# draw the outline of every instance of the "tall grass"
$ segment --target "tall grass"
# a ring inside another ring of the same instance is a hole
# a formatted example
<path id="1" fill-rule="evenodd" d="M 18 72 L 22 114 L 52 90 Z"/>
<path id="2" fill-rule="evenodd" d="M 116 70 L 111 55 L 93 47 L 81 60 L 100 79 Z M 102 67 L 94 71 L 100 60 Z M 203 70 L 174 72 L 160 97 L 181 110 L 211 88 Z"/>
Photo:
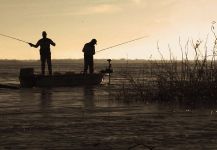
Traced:
<path id="1" fill-rule="evenodd" d="M 208 103 L 217 101 L 217 69 L 216 56 L 217 38 L 214 31 L 212 29 L 215 39 L 212 51 L 212 55 L 208 55 L 206 43 L 202 54 L 201 49 L 202 41 L 198 40 L 195 42 L 188 40 L 184 46 L 182 46 L 181 41 L 179 39 L 179 44 L 182 56 L 182 60 L 177 60 L 172 57 L 172 51 L 169 46 L 170 58 L 171 59 L 165 60 L 160 50 L 159 46 L 157 46 L 159 52 L 161 56 L 161 60 L 149 60 L 148 65 L 146 64 L 145 68 L 140 69 L 144 71 L 139 72 L 137 76 L 128 72 L 127 69 L 123 74 L 129 84 L 124 83 L 119 92 L 117 98 L 126 101 L 143 101 L 147 102 L 154 101 L 184 101 L 189 102 L 202 101 Z M 188 53 L 190 48 L 194 50 L 195 55 L 193 60 L 189 60 Z"/>

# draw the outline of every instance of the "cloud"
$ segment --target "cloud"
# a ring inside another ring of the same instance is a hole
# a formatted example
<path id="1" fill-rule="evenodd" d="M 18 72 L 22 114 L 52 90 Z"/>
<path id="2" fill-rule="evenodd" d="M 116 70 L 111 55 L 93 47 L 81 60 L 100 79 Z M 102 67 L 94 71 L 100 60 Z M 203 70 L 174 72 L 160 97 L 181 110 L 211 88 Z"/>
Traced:
<path id="1" fill-rule="evenodd" d="M 130 0 L 134 3 L 137 4 L 141 4 L 142 2 L 142 0 Z"/>
<path id="2" fill-rule="evenodd" d="M 86 15 L 101 14 L 107 14 L 114 13 L 118 12 L 122 10 L 121 7 L 116 6 L 111 4 L 101 4 L 93 6 L 88 6 L 80 10 L 79 10 L 73 14 L 80 15 Z"/>
<path id="3" fill-rule="evenodd" d="M 76 5 L 73 3 L 69 3 L 68 5 L 64 7 L 56 8 L 58 6 L 54 4 L 53 9 L 48 9 L 38 5 L 36 5 L 31 13 L 29 13 L 29 16 L 34 17 L 51 17 L 68 16 L 85 16 L 101 14 L 111 14 L 116 13 L 122 11 L 123 8 L 119 5 L 117 5 L 113 3 L 92 3 L 88 3 L 85 5 L 78 5 L 77 7 L 73 7 Z M 41 9 L 40 10 L 40 11 L 37 10 Z M 82 2 L 81 4 L 83 4 Z"/>

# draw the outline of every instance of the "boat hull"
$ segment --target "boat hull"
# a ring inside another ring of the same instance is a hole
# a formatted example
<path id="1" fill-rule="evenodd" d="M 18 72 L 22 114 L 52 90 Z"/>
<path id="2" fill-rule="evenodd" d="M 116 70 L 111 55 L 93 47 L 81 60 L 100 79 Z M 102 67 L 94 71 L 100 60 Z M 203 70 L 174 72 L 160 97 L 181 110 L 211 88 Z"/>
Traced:
<path id="1" fill-rule="evenodd" d="M 26 69 L 26 70 L 20 72 L 20 78 L 19 76 L 21 88 L 22 87 L 61 87 L 80 86 L 97 85 L 101 83 L 103 79 L 104 74 L 103 73 L 85 74 L 80 73 L 66 74 L 62 74 L 54 75 L 50 76 L 36 75 L 31 71 Z M 32 72 L 30 73 L 25 73 L 27 72 Z"/>

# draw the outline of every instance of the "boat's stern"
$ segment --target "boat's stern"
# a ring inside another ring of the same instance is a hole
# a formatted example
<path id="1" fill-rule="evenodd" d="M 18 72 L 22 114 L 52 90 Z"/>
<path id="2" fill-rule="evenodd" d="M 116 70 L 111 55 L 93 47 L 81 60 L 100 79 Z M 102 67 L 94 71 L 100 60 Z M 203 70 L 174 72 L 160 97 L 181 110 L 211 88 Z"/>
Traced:
<path id="1" fill-rule="evenodd" d="M 33 87 L 35 85 L 34 70 L 33 68 L 21 68 L 20 71 L 19 80 L 20 82 L 20 86 L 26 88 Z"/>

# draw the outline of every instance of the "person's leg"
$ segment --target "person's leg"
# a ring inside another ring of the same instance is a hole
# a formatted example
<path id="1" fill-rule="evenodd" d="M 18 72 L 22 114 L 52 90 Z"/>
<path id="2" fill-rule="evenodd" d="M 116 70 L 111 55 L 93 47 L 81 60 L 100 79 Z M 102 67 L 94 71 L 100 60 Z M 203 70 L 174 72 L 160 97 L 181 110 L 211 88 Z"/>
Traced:
<path id="1" fill-rule="evenodd" d="M 41 74 L 44 75 L 45 75 L 45 64 L 46 58 L 42 55 L 40 55 L 41 65 Z"/>
<path id="2" fill-rule="evenodd" d="M 88 60 L 87 56 L 84 55 L 84 72 L 86 75 L 88 68 Z"/>
<path id="3" fill-rule="evenodd" d="M 52 75 L 52 67 L 51 58 L 51 54 L 48 54 L 47 57 L 48 71 L 49 69 L 49 75 Z"/>
<path id="4" fill-rule="evenodd" d="M 89 61 L 89 71 L 91 75 L 94 71 L 94 68 L 93 57 L 91 57 Z"/>

